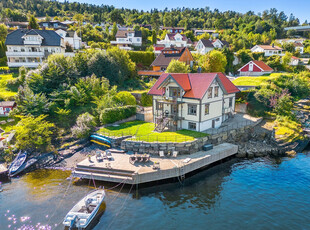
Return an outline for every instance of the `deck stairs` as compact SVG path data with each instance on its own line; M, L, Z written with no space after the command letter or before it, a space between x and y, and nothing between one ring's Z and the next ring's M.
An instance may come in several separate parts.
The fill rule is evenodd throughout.
M164 130L167 126L169 122L169 118L165 118L161 119L158 119L157 123L156 121L156 126L154 131L159 132L163 132Z
M113 169L108 167L102 168L103 167L86 166L80 165L78 164L75 169L72 173L72 176L84 179L89 179L102 180L112 182L117 182L121 180L125 180L127 184L133 184L134 182L134 177L135 173L134 171Z

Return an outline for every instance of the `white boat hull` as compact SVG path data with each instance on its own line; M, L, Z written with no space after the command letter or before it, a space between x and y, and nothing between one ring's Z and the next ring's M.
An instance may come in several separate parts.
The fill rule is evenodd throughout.
M83 229L87 228L96 215L104 199L105 195L104 189L100 189L92 192L79 201L68 213L65 218L63 222L64 225L73 228Z

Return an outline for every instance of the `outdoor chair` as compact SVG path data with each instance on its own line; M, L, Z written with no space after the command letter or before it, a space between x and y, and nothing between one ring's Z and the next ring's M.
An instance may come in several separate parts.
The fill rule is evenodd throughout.
M136 162L136 156L131 156L129 157L129 161L132 165L133 164Z
M159 155L162 159L164 156L164 151L159 151Z
M173 151L173 155L172 155L175 159L178 155L178 151Z
M168 157L172 156L171 155L171 151L169 150L166 155Z
M153 167L154 170L159 169L160 169L160 165L159 162L154 162Z

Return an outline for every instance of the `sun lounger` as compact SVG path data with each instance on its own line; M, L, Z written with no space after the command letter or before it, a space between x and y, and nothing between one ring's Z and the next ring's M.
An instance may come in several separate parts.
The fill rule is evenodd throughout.
M178 153L178 151L173 151L173 155L172 155L175 159L177 157Z
M159 151L159 155L161 158L164 157L164 151Z

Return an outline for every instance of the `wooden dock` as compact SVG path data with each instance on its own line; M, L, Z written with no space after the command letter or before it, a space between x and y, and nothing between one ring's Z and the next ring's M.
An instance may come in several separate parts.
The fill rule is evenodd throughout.
M150 161L146 163L140 162L133 164L129 163L129 157L132 155L121 153L112 153L113 161L104 160L103 162L97 162L95 156L91 157L91 162L88 158L77 164L76 169L72 172L72 176L80 178L91 179L110 182L130 184L139 184L163 180L178 177L182 179L187 174L202 168L236 154L239 146L227 143L225 143L214 147L212 150L198 152L188 155L181 155L175 158L169 157L160 158L159 156L151 156ZM159 164L159 169L152 169L155 163Z

